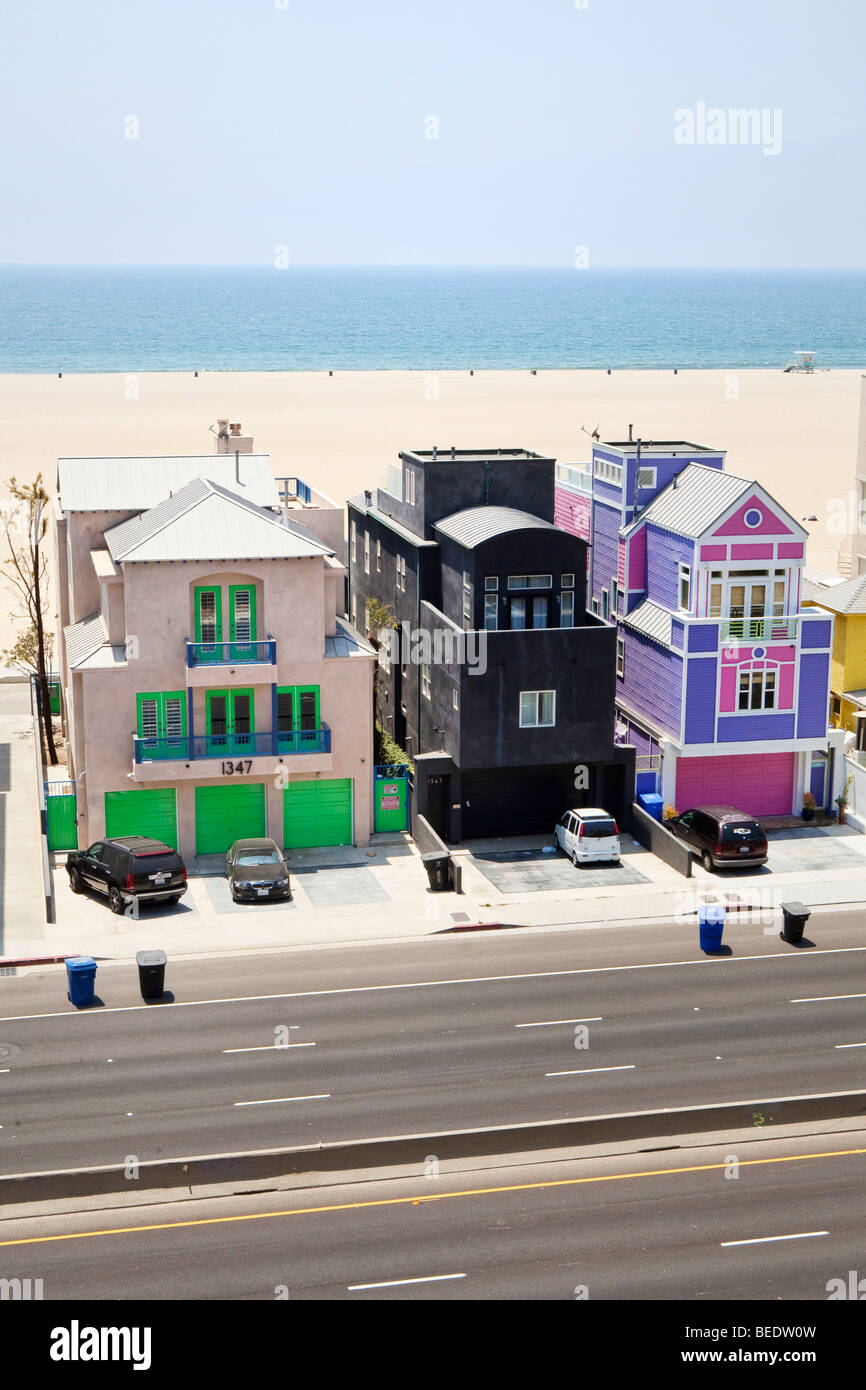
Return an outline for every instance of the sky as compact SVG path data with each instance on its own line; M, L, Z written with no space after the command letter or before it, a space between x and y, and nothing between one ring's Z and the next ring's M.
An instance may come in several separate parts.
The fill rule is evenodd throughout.
M0 168L3 174L0 263L272 265L278 256L292 265L863 267L865 261L866 5L863 0L417 0L151 0L44 0L26 5L3 0L0 9ZM763 129L743 131L726 114L742 108L763 112Z

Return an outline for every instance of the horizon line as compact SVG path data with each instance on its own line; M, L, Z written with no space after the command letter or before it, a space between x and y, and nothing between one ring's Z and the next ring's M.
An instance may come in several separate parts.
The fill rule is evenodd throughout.
M577 268L566 264L521 264L503 263L487 264L459 263L337 263L299 262L280 267L260 262L59 262L13 261L0 263L0 270L37 269L63 269L112 270L116 269L179 270L304 270L308 269L327 270L504 271L565 271L578 270L582 273L601 271L688 273L699 272L800 273L828 272L847 273L866 271L866 265L837 266L827 265L776 265L772 266L750 265L598 265Z

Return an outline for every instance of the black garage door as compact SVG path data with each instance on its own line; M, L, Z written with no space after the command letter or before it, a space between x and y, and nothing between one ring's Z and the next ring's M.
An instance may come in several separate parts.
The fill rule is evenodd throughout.
M554 768L494 769L464 773L462 779L462 838L550 833L552 837L556 822L566 809L594 804L597 774L594 766L588 769L589 788L576 790L574 764Z

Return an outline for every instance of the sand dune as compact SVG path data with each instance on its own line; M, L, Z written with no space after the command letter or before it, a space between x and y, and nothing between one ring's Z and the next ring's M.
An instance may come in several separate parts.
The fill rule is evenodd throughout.
M227 416L254 436L256 450L270 453L277 475L299 475L339 501L383 479L400 448L522 446L574 463L589 459L590 441L580 427L599 428L602 438L625 438L629 422L642 438L683 439L727 450L727 470L760 480L799 520L811 515L808 563L834 570L839 546L838 517L853 488L861 371L816 371L812 376L763 371L656 371L540 371L438 372L252 373L165 373L128 375L0 376L0 478L32 479L41 469L53 488L57 455L118 455L214 452L208 425ZM0 616L0 646L8 645L13 622Z

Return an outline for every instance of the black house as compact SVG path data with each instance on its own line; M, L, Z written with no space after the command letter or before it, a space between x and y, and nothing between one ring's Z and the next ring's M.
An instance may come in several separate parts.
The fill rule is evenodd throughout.
M550 831L565 808L583 805L601 805L627 826L634 789L634 749L614 744L616 629L586 612L587 543L553 525L555 460L522 449L433 451L401 452L399 468L390 469L388 488L366 493L348 503L350 609L353 622L368 629L367 604L374 598L387 605L399 626L384 635L380 659L378 709L381 722L415 761L415 808L448 840Z

